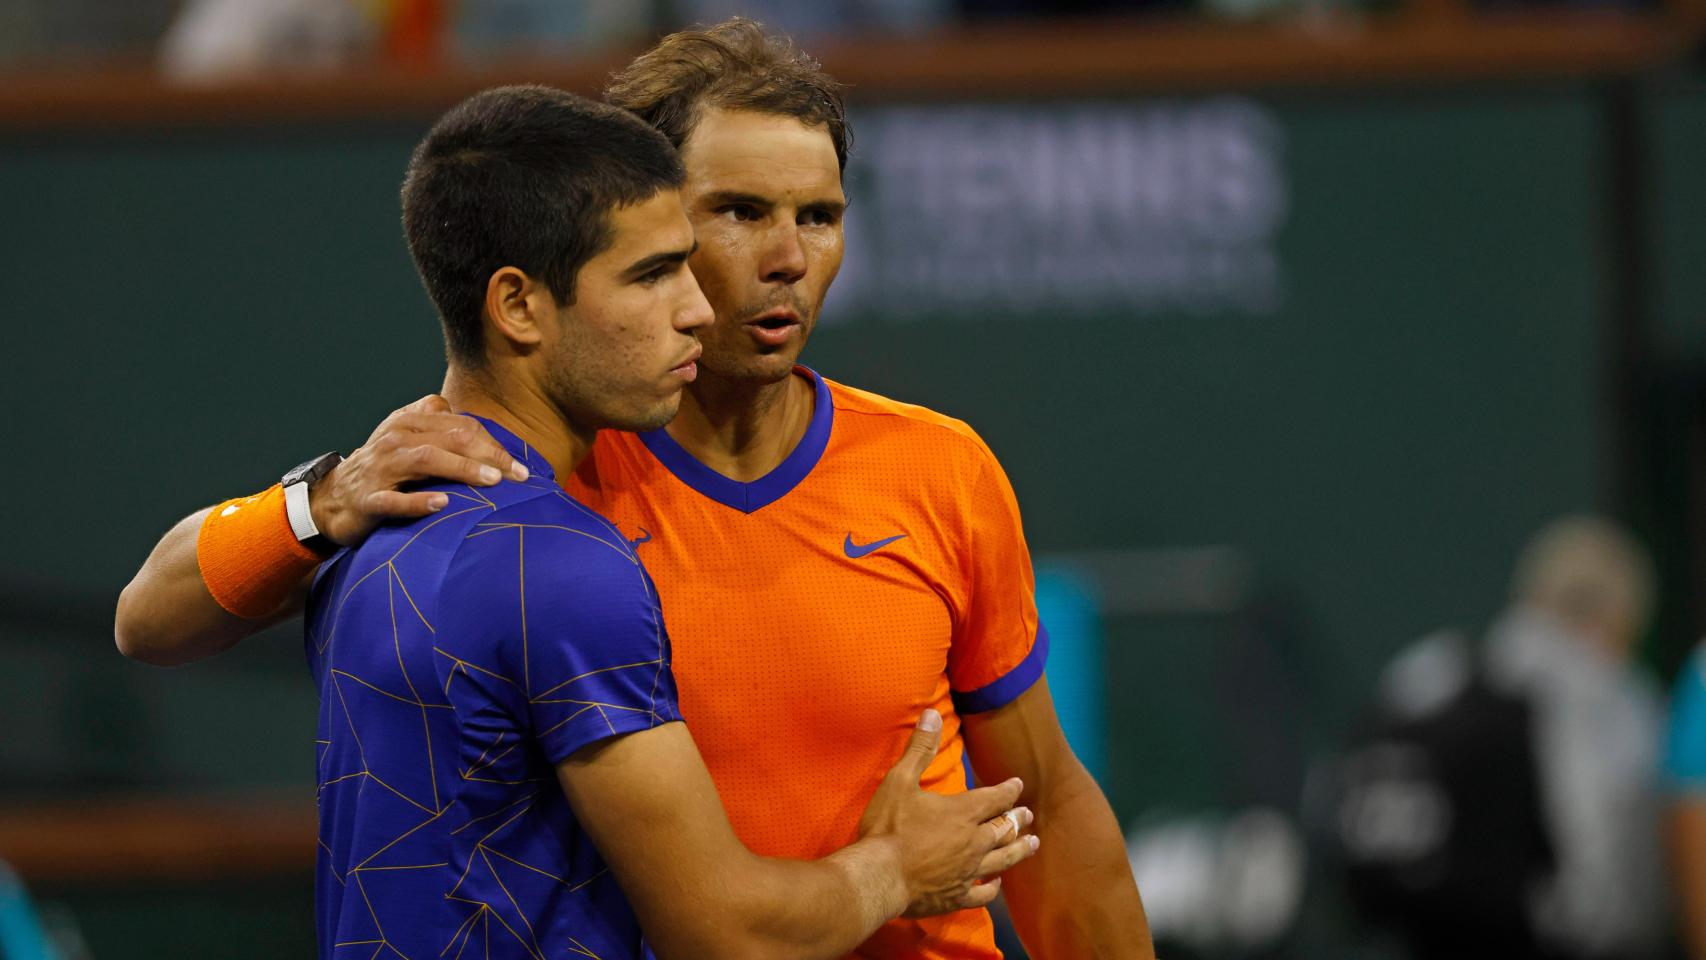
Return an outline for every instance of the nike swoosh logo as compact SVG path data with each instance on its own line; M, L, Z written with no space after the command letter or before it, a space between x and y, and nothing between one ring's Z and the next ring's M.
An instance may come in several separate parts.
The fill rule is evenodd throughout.
M860 559L889 544L904 538L905 534L897 535L878 540L864 545L859 545L854 543L849 532L844 542L844 554L851 559Z
M636 548L640 545L650 542L652 538L651 532L643 527L639 527L643 537L633 539L629 541L631 548Z

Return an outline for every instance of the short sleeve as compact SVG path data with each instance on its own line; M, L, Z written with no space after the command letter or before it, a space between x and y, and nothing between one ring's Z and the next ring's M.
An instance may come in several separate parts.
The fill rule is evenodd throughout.
M642 565L625 544L564 525L496 522L479 528L462 544L447 573L437 637L454 650L446 656L452 664L465 664L462 696L484 697L487 703L457 703L457 709L471 716L485 713L509 719L540 746L547 760L556 765L587 744L681 719L670 661L670 647L655 589Z
M983 712L1006 705L1028 690L1042 674L1048 646L1047 635L1037 616L1033 571L1016 498L1005 473L988 449L978 440L972 480L957 497L963 511L958 565L962 586L947 670L956 710L963 714Z
M1700 650L1690 658L1678 679L1672 703L1664 764L1666 781L1674 791L1682 793L1706 793L1706 650Z

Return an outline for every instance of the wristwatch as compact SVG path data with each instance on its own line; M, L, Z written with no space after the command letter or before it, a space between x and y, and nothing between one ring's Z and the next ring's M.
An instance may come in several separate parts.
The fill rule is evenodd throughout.
M335 553L339 546L320 532L314 522L310 508L309 493L313 486L344 459L336 452L328 452L298 465L286 473L281 480L289 522L298 542L323 557Z

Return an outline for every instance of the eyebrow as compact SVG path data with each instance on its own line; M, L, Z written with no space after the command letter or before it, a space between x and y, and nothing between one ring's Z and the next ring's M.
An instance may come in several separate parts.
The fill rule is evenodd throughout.
M768 208L776 205L773 199L750 193L738 191L716 191L704 195L703 201L710 206L717 207L736 204L745 204L753 206ZM843 199L821 198L800 204L799 209L803 210L822 211L838 214L845 211L848 203Z
M633 277L641 276L661 266L684 263L698 248L699 244L696 240L690 249L660 252L645 257L628 266L623 272L624 276Z

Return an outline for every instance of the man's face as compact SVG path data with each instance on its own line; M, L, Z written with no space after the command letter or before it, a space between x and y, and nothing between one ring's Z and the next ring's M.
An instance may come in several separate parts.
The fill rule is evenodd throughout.
M715 312L716 322L701 334L706 372L731 380L773 382L787 378L813 328L843 256L842 220L846 204L836 152L826 128L809 126L791 117L748 111L707 108L681 150L688 177L683 196L700 246L690 264Z
M573 305L557 307L557 326L547 347L545 385L551 399L570 421L590 429L651 430L665 425L677 412L682 388L697 375L698 332L712 320L711 310L686 263L695 241L678 192L668 189L641 203L613 211L610 224L615 237L609 248L589 260L578 274Z

